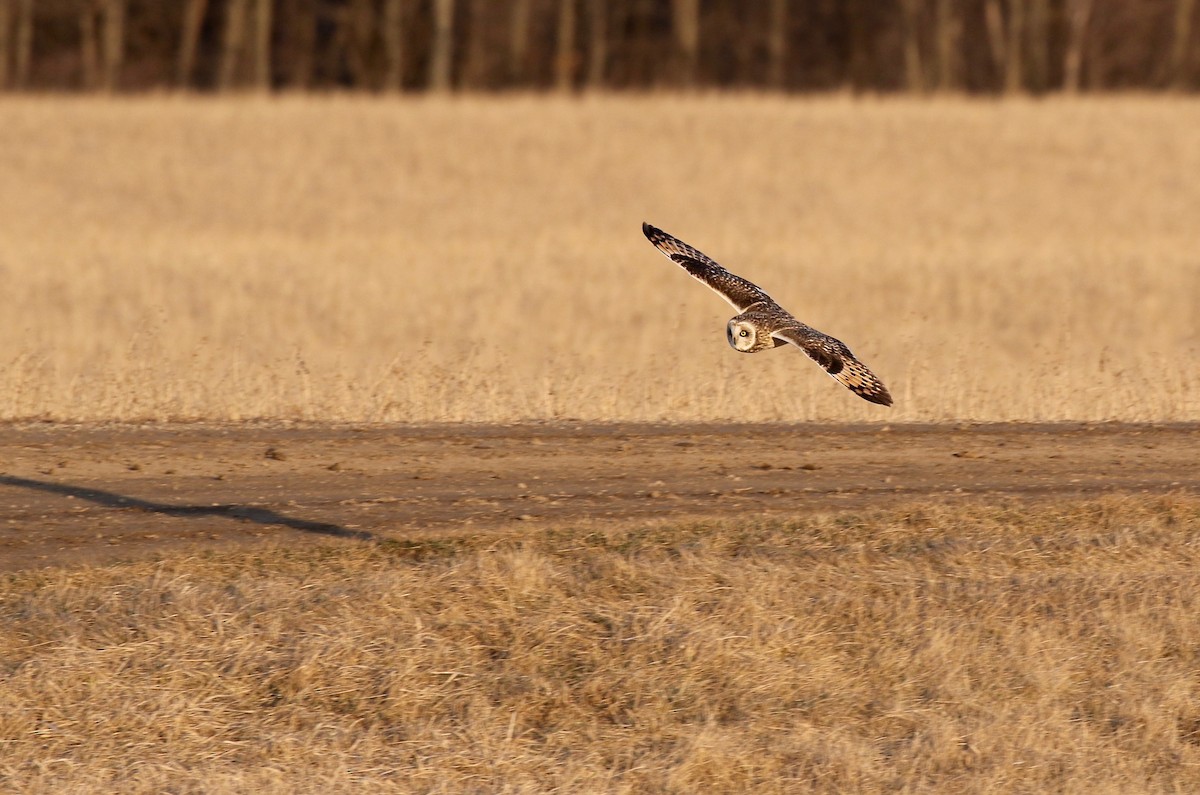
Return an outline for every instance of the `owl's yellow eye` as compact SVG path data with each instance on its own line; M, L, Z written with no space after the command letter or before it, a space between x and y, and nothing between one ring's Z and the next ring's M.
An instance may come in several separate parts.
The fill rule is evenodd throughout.
M742 337L746 337L750 335L749 334L747 330L743 329L739 331L739 335Z

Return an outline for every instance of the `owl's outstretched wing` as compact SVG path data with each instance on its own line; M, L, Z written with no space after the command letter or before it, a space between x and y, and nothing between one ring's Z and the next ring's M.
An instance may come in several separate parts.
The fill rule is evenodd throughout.
M843 342L797 322L772 333L773 337L789 342L800 348L836 380L866 401L890 407L893 401L886 387L869 369L856 358Z
M729 272L708 256L648 223L643 223L642 230L646 237L667 257L684 268L690 274L722 297L740 312L756 303L765 302L771 305L776 304L766 292L752 283Z

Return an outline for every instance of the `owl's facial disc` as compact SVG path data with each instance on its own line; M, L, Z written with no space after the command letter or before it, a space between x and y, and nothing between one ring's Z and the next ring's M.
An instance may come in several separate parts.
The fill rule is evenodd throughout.
M750 324L743 321L739 322L731 321L727 327L727 338L731 347L741 352L751 352L754 348L757 337L755 328Z

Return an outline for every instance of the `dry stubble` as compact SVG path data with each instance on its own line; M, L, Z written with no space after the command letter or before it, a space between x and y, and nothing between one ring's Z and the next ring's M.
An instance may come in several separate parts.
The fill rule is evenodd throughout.
M1200 785L1200 684L1197 680L1200 502L1183 496L1142 500L1118 498L1041 508L925 505L856 516L820 516L794 522L630 529L590 535L554 529L529 537L265 552L6 576L0 598L0 782L13 792L182 791L613 792L1088 792L1195 791Z
M1200 102L1173 97L1003 102L642 96L573 100L538 98L4 99L0 139L3 311L0 315L0 418L108 419L267 418L362 421L496 421L570 417L594 420L1200 420L1200 223ZM801 318L847 342L888 384L898 404L889 411L858 401L790 348L748 357L723 342L728 307L658 256L638 232L641 220L651 220L758 282Z

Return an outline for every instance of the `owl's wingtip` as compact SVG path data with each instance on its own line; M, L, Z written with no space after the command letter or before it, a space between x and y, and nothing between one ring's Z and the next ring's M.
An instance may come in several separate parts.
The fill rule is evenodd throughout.
M893 406L893 400L889 393L885 390L881 393L877 393L870 395L861 395L868 401L882 406L889 407Z
M642 226L642 230L644 235L649 238L655 233L660 231L655 227L647 222L643 221Z

